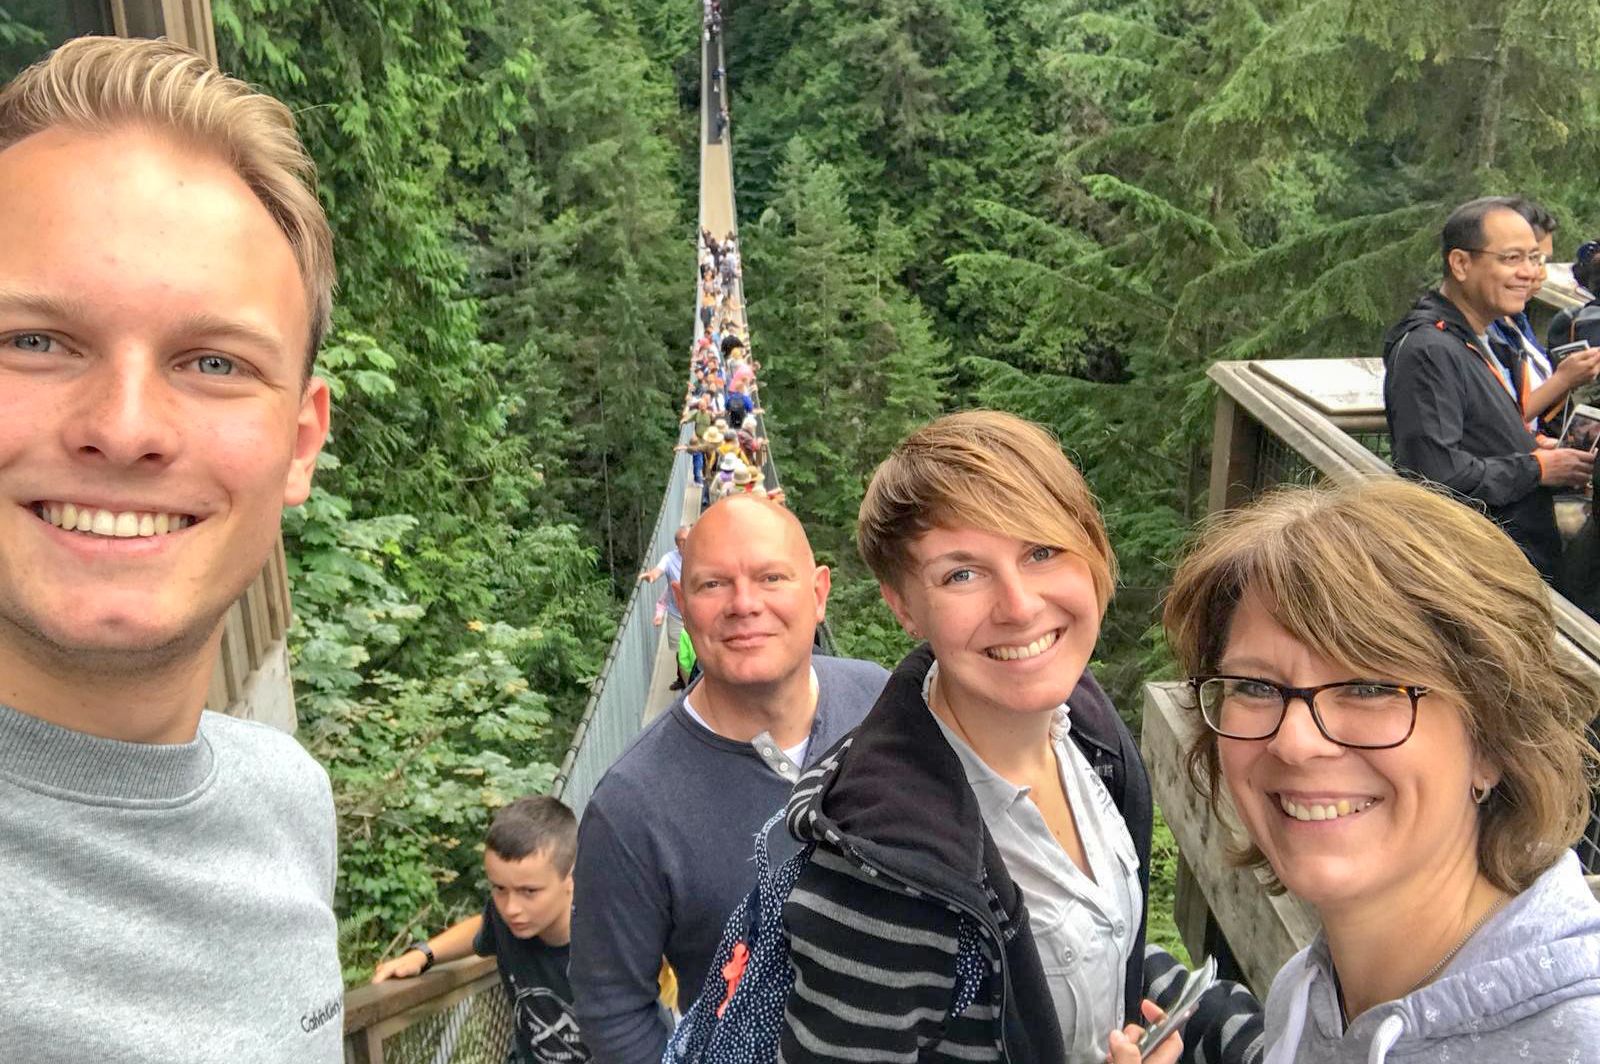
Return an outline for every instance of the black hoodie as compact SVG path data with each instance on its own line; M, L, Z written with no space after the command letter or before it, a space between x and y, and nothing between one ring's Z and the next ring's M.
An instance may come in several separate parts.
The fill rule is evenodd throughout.
M787 812L790 832L818 845L783 914L799 979L789 1001L781 1059L788 1063L846 1059L840 1048L882 1059L916 1050L920 1061L999 1059L1015 1064L1060 1064L1067 1054L1019 888L1005 868L956 753L944 739L922 697L922 685L934 658L925 645L902 661L860 728L821 759L798 783ZM1092 676L1086 672L1069 699L1072 737L1101 778L1126 822L1139 857L1141 888L1147 898L1152 808L1148 779L1131 735ZM981 935L985 961L977 1009L952 1009L962 987L957 948L975 931ZM1142 920L1125 978L1130 1023L1141 999L1145 928ZM828 1002L847 1002L852 1009L830 1008Z
M1384 337L1385 403L1395 467L1442 486L1464 499L1475 500L1499 523L1547 579L1554 580L1561 558L1561 541L1555 519L1553 490L1541 486L1535 439L1525 423L1519 400L1506 388L1504 371L1491 362L1493 352L1483 351L1467 320L1450 300L1436 291L1424 295Z

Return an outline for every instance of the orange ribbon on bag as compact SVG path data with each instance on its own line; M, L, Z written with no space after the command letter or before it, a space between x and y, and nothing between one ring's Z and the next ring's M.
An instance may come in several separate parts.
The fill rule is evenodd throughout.
M738 942L734 946L729 960L721 967L721 974L725 981L727 988L724 998L715 1011L719 1020L723 1015L743 976L749 960L749 952L745 942Z

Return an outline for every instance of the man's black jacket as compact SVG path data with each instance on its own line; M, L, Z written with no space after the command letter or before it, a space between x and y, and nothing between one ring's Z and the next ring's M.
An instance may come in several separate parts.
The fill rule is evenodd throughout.
M1489 516L1500 524L1546 578L1553 580L1560 566L1561 542L1555 519L1553 490L1541 486L1535 439L1524 422L1519 400L1507 389L1505 371L1496 367L1458 308L1436 290L1423 296L1384 337L1385 405L1396 467L1482 504Z

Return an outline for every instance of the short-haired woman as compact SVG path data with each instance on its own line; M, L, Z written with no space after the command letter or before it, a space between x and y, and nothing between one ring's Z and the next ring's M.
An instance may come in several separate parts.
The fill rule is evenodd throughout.
M1056 1064L1140 1059L1123 1025L1139 1016L1151 808L1148 781L1132 738L1087 668L1113 584L1114 563L1100 515L1082 477L1043 429L1010 415L981 411L941 417L904 440L876 471L860 509L858 545L898 620L924 644L901 663L862 726L799 781L787 812L790 832L817 847L783 910L796 977L786 1008L781 1057L785 1061L993 1061ZM1152 1061L1175 1061L1182 1044L1177 1038L1151 1053Z
M1192 684L1198 728L1189 755L1190 772L1215 805L1224 788L1250 838L1241 860L1269 872L1320 915L1322 932L1277 975L1267 1003L1268 1062L1600 1060L1600 910L1570 849L1587 823L1594 756L1583 731L1600 706L1600 683L1560 646L1546 587L1516 546L1484 516L1418 485L1387 478L1338 488L1288 489L1224 516L1205 531L1177 572L1164 614L1168 640Z

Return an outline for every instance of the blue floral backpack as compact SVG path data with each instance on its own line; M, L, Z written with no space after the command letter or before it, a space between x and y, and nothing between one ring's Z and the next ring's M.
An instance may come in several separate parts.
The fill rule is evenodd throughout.
M783 908L816 843L810 844L773 871L767 836L785 817L782 809L763 826L756 840L757 885L729 918L699 996L677 1025L661 1064L768 1064L777 1058L787 999L794 980L782 918Z

